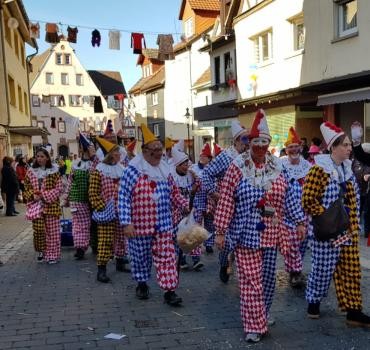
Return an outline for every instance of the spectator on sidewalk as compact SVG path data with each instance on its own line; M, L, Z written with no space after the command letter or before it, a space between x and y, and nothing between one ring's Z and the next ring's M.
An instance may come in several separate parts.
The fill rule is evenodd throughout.
M19 190L18 200L21 204L23 201L22 194L24 190L24 181L26 174L28 166L26 162L25 161L24 156L20 156L22 157L19 157L18 163L16 167L16 171L17 177L19 184L20 192Z
M6 216L15 216L20 213L16 211L15 206L15 200L19 192L19 184L16 173L12 165L14 161L12 157L3 157L2 179L1 188L1 192L6 194Z

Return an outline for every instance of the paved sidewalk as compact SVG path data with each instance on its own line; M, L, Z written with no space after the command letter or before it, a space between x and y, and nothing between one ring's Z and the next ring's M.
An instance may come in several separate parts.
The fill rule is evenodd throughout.
M204 256L205 268L202 272L182 272L178 294L184 298L184 305L176 309L163 304L162 294L155 282L151 281L151 298L146 301L139 301L134 298L135 284L128 274L115 272L113 262L108 265L108 273L114 282L106 285L96 282L96 269L94 256L89 252L86 260L77 262L73 260L74 249L63 248L63 261L56 265L36 264L30 227L21 217L13 218L0 217L1 246L11 243L5 250L8 254L8 261L0 270L0 292L2 297L0 308L0 349L35 349L39 350L110 349L239 349L243 348L268 349L369 349L370 339L370 330L346 328L344 317L337 314L333 288L322 304L322 318L316 321L307 319L305 313L306 305L302 291L293 291L288 286L286 275L282 270L281 257L279 263L277 290L272 309L272 313L276 320L276 325L272 327L269 335L261 343L251 345L244 342L239 310L239 302L236 278L232 278L228 286L219 282L216 255ZM362 246L364 309L370 312L370 249ZM110 332L127 335L123 340L107 340L103 337Z

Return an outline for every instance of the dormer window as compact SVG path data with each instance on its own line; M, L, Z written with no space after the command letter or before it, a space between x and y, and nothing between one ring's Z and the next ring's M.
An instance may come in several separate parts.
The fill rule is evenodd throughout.
M194 33L194 27L193 18L188 18L184 23L184 33L186 38L187 38L191 37Z
M144 78L149 77L152 73L152 65L150 64L143 66L143 76Z

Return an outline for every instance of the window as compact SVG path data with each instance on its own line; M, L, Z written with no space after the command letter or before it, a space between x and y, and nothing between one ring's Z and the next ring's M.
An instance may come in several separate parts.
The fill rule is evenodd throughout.
M40 99L38 95L31 95L32 105L34 107L39 107L40 105Z
M156 137L159 137L160 136L159 125L160 124L153 124L153 132Z
M50 85L54 84L54 80L53 73L46 73L46 84Z
M23 95L22 90L20 86L18 86L18 107L21 112L23 112Z
M76 85L82 86L83 84L84 86L83 81L83 75L81 74L76 74Z
M23 67L25 68L25 51L23 42L20 42L20 59Z
M233 65L233 61L230 52L226 52L224 55L224 68L225 82L227 83L229 80L234 79L235 79Z
M152 70L151 64L149 64L144 66L143 67L143 76L144 78L150 76L152 73L151 74Z
M62 63L62 59L63 55L60 53L56 53L56 63L57 65L61 65Z
M66 66L67 65L71 65L71 56L70 54L65 54L64 56Z
M305 28L304 23L303 14L298 14L300 15L293 17L295 18L288 20L291 22L293 30L293 50L295 51L302 50L304 49L305 39Z
M14 31L14 47L16 56L19 58L19 37L17 33L17 32Z
M5 37L9 45L12 46L11 33L11 31L7 24L9 19L9 17L4 11L4 27Z
M29 107L28 109L29 105L28 96L26 92L24 92L23 101L24 99L24 110L26 115L30 114L29 113Z
M8 83L9 87L10 103L11 105L16 106L16 99L15 84L14 79L8 75Z
M151 94L152 104L153 105L157 105L158 103L158 94L159 93L155 92Z
M66 131L66 126L64 121L58 121L58 132L61 133L65 133Z
M272 54L272 31L271 29L267 31L256 36L256 37L252 38L254 46L254 50L255 62L258 63L262 63L271 60L273 55Z
M45 126L45 125L44 121L37 121L37 127L42 128L46 127Z
M69 95L69 105L72 106L80 106L81 104L81 96L79 95Z
M357 0L335 0L336 13L337 17L337 35L340 37L352 34L358 32L357 21Z
M218 56L214 58L214 66L215 80L215 84L219 84L220 82L220 57Z
M184 26L184 33L186 38L187 38L191 37L194 33L194 31L193 18L189 18L189 19L185 21Z
M64 107L65 105L65 100L63 95L50 95L50 106L53 107L61 106Z
M61 84L64 85L69 85L69 78L67 73L61 73Z

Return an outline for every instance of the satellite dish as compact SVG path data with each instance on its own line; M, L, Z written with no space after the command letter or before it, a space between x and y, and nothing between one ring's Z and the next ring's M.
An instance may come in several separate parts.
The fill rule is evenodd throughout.
M7 24L10 29L14 29L13 30L18 28L19 24L18 20L16 18L12 17L11 16L8 20Z

